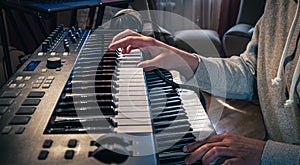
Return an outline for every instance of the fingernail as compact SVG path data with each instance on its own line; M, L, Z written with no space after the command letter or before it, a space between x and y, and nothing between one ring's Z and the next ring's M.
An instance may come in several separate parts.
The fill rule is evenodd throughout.
M184 153L185 152L187 152L187 147L185 145L183 148Z

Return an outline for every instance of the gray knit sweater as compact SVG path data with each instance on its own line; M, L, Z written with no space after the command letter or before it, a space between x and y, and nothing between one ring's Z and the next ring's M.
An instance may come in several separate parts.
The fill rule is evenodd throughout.
M254 96L258 96L265 124L267 137L267 142L261 160L261 164L289 164L300 164L300 105L299 97L300 91L299 78L299 72L296 76L293 76L299 58L300 50L298 41L300 32L300 20L296 25L296 29L292 36L290 46L287 52L287 57L284 61L283 71L279 73L281 80L277 86L272 84L272 80L276 77L282 55L288 36L297 8L297 3L293 0L267 0L265 12L255 28L252 40L248 44L247 49L242 55L226 59L211 58L199 57L199 64L194 77L185 83L199 86L204 90L216 95L226 96L228 98L251 100ZM288 96L292 89L291 84L293 78L298 80L293 96ZM285 101L293 97L294 102L288 107L284 107Z

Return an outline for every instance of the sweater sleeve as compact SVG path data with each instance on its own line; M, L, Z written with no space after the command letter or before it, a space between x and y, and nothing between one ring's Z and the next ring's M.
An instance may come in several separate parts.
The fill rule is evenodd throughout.
M277 142L270 140L268 140L265 146L261 160L261 165L296 165L300 164L300 146L296 145L292 145L290 144Z
M230 58L215 58L200 56L199 54L199 64L195 72L194 76L185 82L186 84L194 86L200 87L201 90L205 91L214 95L226 98L235 99L251 100L256 93L256 69L257 45L258 31L255 27L254 33L252 39L249 43L245 52L239 56L233 56Z

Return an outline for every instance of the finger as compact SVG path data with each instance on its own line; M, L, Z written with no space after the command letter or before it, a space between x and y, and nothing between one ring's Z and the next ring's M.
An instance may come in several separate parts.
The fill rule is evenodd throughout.
M132 49L133 50L135 48L130 45L128 46L126 51L128 52L126 53L130 53Z
M197 141L192 143L191 143L183 147L183 152L191 152L195 150L197 148L203 145L204 144L206 143L203 141Z
M242 164L238 162L242 161L238 158L231 158L226 160L221 164L224 165L233 165Z
M145 72L151 71L155 69L157 69L157 67L147 67L143 69Z
M128 47L122 47L124 48L119 48L121 49L120 53L123 54L128 54L129 52L128 51Z
M188 165L195 163L196 161L201 159L202 155L203 154L199 154L201 153L200 148L199 148L192 153L192 154L185 158L185 164Z
M133 36L128 36L112 43L109 45L109 49L114 49L112 50L123 47L128 47L130 45L135 48L141 48L149 46L153 46L153 42L152 42L154 39L150 37Z
M137 67L144 68L151 68L152 66L152 68L156 67L155 63L155 59L151 59L149 60L143 61L138 64Z
M226 147L222 142L217 142L215 143L207 143L198 148L194 151L185 159L185 163L188 164L192 164L196 162L196 161L201 159L206 152L208 152L211 148L219 146Z
M126 37L111 43L108 47L109 49L114 50L120 48L127 48L128 46L133 44L137 42L136 40L140 40L139 38L141 37L136 37L128 36Z
M148 60L146 61L140 62L137 66L137 67L142 68L144 68L142 69L146 72L151 71L158 68L159 67L152 66L151 62L152 63L150 60Z
M121 48L121 52L122 54L126 54L127 52L127 48L125 47L123 48Z
M217 146L213 147L203 155L202 159L202 163L204 164L208 164L214 161L219 157L234 157L236 156L236 152L229 147L220 146Z
M195 150L197 148L207 143L210 143L222 141L224 139L224 135L222 133L221 135L217 135L211 136L203 140L197 141L193 143L187 145L183 147L183 151L186 152L191 152Z
M121 32L114 37L113 36L112 42L118 41L119 40L128 36L142 36L142 35L129 29L125 30Z

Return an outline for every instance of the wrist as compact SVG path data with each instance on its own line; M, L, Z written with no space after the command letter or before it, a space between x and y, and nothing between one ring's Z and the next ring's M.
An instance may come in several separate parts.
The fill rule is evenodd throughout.
M178 68L178 70L181 74L182 75L187 79L189 79L194 76L194 74L196 71L198 67L199 63L199 56L197 54L191 53L193 54L188 53L184 53L182 57L185 62L184 65L185 63L185 65Z
M190 65L193 72L195 73L198 67L199 63L199 61L200 59L198 54L193 53L190 55L194 56L192 58L194 59L192 60Z

